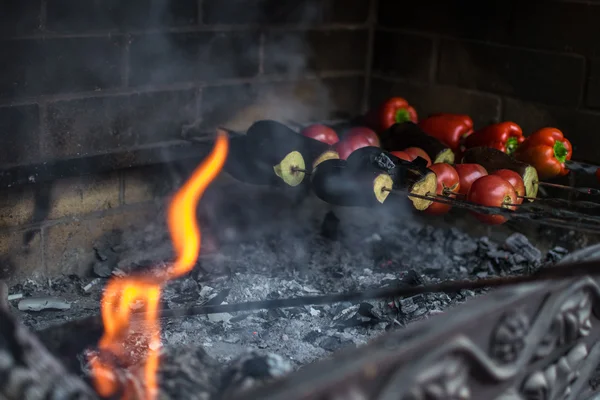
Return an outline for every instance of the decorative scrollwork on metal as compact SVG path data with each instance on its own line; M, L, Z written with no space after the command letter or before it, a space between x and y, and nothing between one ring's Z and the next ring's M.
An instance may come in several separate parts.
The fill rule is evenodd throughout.
M589 353L587 347L584 343L580 343L557 361L544 369L532 373L526 380L522 388L522 392L524 400L563 400L569 397L571 393L571 387L579 376L579 369L586 360Z
M530 317L522 311L517 311L506 314L499 322L492 334L490 348L490 356L499 363L504 364L515 362L520 356L526 345L526 339L531 327Z
M471 392L468 386L469 369L467 363L459 357L450 357L442 360L424 371L417 379L418 383L404 398L404 400L471 400Z
M592 314L592 302L591 295L588 291L582 290L577 292L567 299L561 307L559 312L553 320L548 332L541 341L535 353L532 361L548 356L554 349L574 343L577 339L589 335L592 326L590 318Z

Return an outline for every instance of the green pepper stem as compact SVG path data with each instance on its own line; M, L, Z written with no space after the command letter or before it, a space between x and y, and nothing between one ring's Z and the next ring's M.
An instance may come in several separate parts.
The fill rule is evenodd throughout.
M508 138L506 144L506 154L511 155L515 152L518 146L518 138L513 136Z
M395 120L398 124L399 123L407 122L411 120L409 111L405 108L401 108L403 109L398 109L395 114Z
M554 144L553 149L555 158L562 164L565 163L568 153L568 151L563 142L557 140Z

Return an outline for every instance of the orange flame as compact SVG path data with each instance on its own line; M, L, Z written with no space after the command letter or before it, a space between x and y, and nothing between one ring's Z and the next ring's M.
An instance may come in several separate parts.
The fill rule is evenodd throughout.
M146 310L143 323L145 332L149 332L149 343L143 369L146 389L145 400L155 400L158 388L156 374L159 364L160 331L159 314L159 304L162 285L167 281L178 277L190 271L196 263L200 251L201 235L196 216L196 207L201 197L209 185L218 175L222 169L228 154L228 140L226 134L219 132L215 145L211 153L194 172L191 177L174 196L169 206L168 215L168 224L172 240L177 257L166 278L162 281L152 277L138 277L116 278L110 281L106 287L101 307L105 332L99 343L99 348L113 354L121 361L128 359L123 344L130 332L132 311L132 305L141 300L145 304ZM108 397L114 395L118 388L112 366L94 357L90 362L94 376L96 389L101 396ZM127 399L131 396L125 395L121 399ZM131 393L130 387L125 393Z

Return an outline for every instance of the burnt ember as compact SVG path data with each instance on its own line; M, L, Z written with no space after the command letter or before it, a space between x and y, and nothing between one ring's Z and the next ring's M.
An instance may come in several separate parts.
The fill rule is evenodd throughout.
M295 194L274 194L263 189L248 189L239 197L232 188L227 199L220 198L216 191L208 193L199 211L203 246L199 263L190 274L166 283L160 303L166 309L367 290L382 287L405 287L436 283L450 279L469 279L532 273L545 264L557 262L571 250L554 244L561 240L533 244L525 234L502 228L485 235L461 227L474 224L468 217L436 222L435 227L399 202L376 209L333 208L314 198L307 198L297 207L290 207L290 197L297 201ZM231 313L222 313L162 320L162 361L159 373L160 389L167 399L201 399L218 398L271 380L341 350L361 346L388 330L401 329L415 321L439 314L486 290L463 290L455 293L430 293L408 297ZM33 311L20 311L17 307L20 300L11 301L12 311L32 330L50 329L59 332L63 322L99 314L102 291L109 277L165 268L173 257L170 240L161 215L143 231L110 233L95 246L96 262L89 278L66 276L43 282L26 281L9 288L9 294L22 294L23 299L48 298L58 299L69 305L69 309ZM98 338L83 332L69 332L86 338L74 362L71 354L63 354L66 364L89 374L88 358L95 350ZM132 365L123 366L135 379L137 365L148 344L141 329L126 346L132 354ZM65 350L57 345L61 334L41 338L53 352Z

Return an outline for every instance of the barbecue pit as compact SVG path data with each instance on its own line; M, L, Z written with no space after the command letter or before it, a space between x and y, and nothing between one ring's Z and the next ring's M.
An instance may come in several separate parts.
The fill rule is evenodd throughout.
M178 263L168 223L170 202L214 149L217 127L243 133L255 120L274 119L296 130L315 121L342 126L392 94L409 98L422 115L443 112L470 114L477 126L512 119L529 132L546 125L559 127L571 140L578 161L599 165L593 133L598 124L595 43L590 39L600 5L571 2L430 1L410 4L388 0L303 1L193 0L82 4L65 0L38 0L0 5L0 48L9 58L0 76L0 126L4 144L0 150L0 273L2 302L0 344L0 399L68 398L69 389L86 399L101 398L94 362L108 363L116 386L128 400L144 398L144 362L150 350L160 354L157 387L160 399L289 398L525 399L594 398L597 387L597 281L585 274L566 280L497 288L470 289L278 306L265 304L235 312L227 308L239 303L286 300L374 290L411 290L448 281L472 282L484 279L513 279L550 270L554 264L595 259L600 225L592 196L548 189L543 195L561 200L496 228L483 225L460 207L445 217L424 216L399 195L379 207L341 207L328 204L302 189L249 185L222 171L201 198L195 219L202 233L200 253L190 270L169 279L160 292L160 336L155 342L147 325L138 324L122 344L123 360L99 347L107 327L100 317L108 283L117 277L162 276ZM596 180L584 172L557 179L556 184L598 188ZM143 318L150 303L132 302L130 311ZM565 14L581 23L564 27Z

